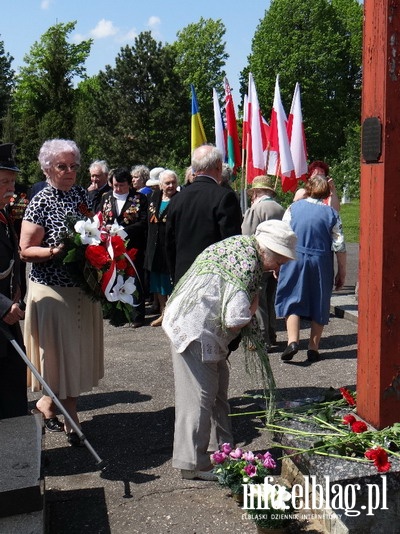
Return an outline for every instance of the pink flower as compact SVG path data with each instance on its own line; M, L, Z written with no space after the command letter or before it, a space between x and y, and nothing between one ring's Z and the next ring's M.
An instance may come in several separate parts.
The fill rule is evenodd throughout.
M255 458L255 457L253 453L254 452L248 451L243 454L243 459L249 462L253 462Z
M234 459L241 459L243 455L243 452L241 448L236 448L236 449L231 451L229 454L230 457Z
M257 467L253 464L249 464L245 466L243 470L244 470L246 474L250 477L252 477L256 476L257 472Z
M356 418L352 415L350 414L348 414L344 416L342 420L342 424L347 425L352 425L355 421L356 423Z
M263 456L263 465L264 467L269 469L273 469L276 467L276 463L272 456L270 452L266 452Z
M212 463L217 464L222 464L226 460L227 456L224 452L216 451L216 452L210 455L210 460L211 458Z
M228 443L224 443L220 446L220 450L226 454L228 455L232 450L232 448L230 444Z

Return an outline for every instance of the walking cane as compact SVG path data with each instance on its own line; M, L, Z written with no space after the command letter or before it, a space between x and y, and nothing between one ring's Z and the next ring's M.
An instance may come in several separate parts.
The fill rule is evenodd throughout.
M99 468L102 469L105 467L104 461L99 456L93 448L79 427L71 417L62 404L35 367L28 358L15 339L5 323L0 319L0 329L13 346L29 368L34 376L41 384L48 395L56 405L67 420L80 439L87 448L94 458Z

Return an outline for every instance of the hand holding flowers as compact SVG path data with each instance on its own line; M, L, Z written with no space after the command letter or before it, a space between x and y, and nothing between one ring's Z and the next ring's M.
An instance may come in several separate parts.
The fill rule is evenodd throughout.
M134 263L137 249L127 249L126 232L122 227L115 223L107 226L103 224L102 214L100 213L91 217L76 221L69 221L71 229L64 241L67 252L63 259L63 263L69 271L72 277L78 281L83 290L93 298L102 302L104 315L115 327L133 321L134 299L137 293L135 280L136 270Z

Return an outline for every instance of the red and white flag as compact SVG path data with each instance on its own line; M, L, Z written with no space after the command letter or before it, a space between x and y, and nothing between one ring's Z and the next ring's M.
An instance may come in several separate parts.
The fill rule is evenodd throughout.
M268 170L268 174L280 176L282 181L282 187L284 191L285 177L290 177L294 167L287 130L287 117L282 104L279 86L279 74L276 79L273 107L271 115L270 127L269 144L267 152Z
M246 141L246 149L247 153L246 168L246 177L248 183L252 183L253 179L258 175L265 174L265 157L263 143L263 122L259 106L258 98L254 81L252 74L249 73L247 118Z
M291 175L292 185L288 190L294 191L297 187L299 180L306 181L308 168L307 161L307 155L306 142L301 108L300 87L297 82L293 96L290 113L288 119L288 123L287 128L291 152L294 165L294 170Z

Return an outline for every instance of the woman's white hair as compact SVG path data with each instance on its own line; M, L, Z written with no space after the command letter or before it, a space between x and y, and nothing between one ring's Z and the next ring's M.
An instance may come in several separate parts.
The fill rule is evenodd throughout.
M80 151L78 147L75 142L71 140L61 139L52 139L44 142L39 152L38 159L42 170L45 171L47 170L54 164L61 153L72 153L75 159L75 163L80 164Z

